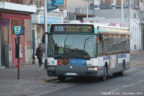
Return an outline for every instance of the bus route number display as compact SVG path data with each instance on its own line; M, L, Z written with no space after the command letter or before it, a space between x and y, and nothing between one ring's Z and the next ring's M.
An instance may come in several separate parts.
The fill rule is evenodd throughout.
M70 32L80 32L85 33L83 32L93 33L94 31L93 25L66 25L62 24L64 25L52 25L51 28L52 28L51 31L54 32L67 32L65 33Z

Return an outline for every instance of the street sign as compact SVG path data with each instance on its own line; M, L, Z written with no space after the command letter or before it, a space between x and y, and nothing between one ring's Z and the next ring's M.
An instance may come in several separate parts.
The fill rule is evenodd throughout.
M20 35L23 35L24 33L24 27L21 27Z
M21 30L21 26L14 26L14 31L16 35L20 35Z
M58 5L63 5L64 4L64 0L56 0L55 4Z
M47 24L58 24L63 23L63 18L59 17L49 17L48 15L47 20ZM40 22L38 23L43 24L44 24L44 16L40 16Z
M47 11L49 11L57 9L59 6L57 5L61 5L64 4L64 0L48 0L47 3Z
M56 5L47 5L48 7L47 6L47 11L51 11L57 9L59 7Z

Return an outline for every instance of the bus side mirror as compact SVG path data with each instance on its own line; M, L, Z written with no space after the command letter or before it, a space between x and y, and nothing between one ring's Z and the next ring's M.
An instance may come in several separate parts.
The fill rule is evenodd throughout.
M103 34L99 33L99 40L102 41L103 39Z

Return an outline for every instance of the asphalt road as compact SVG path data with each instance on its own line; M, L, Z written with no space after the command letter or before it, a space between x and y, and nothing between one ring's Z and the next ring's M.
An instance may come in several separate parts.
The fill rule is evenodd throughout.
M40 93L42 94L37 94L37 96L144 96L144 64L132 64L132 66L130 70L126 71L124 76L114 76L109 78L108 80L104 81L100 81L94 78L89 79L85 78L78 78L76 79L70 78L63 83L60 83L57 79L56 81L48 82L49 83L56 84L60 85L53 88L56 90L53 90ZM61 86L62 85L64 86Z

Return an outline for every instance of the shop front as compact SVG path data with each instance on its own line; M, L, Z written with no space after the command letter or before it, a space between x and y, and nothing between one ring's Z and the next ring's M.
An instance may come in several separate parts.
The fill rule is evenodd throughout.
M15 58L16 54L15 41L15 39L17 36L14 31L15 31L14 27L16 26L20 26L24 28L24 34L20 36L21 40L20 38L20 62L21 64L25 64L26 60L26 58L25 58L27 53L29 53L28 50L29 52L28 46L30 49L31 45L31 18L30 14L17 13L7 12L0 12L0 15L1 21L4 20L6 20L2 22L7 23L7 25L5 24L1 24L4 25L0 27L1 43L1 65L5 66L6 67L12 66L16 66L18 62L17 58Z

